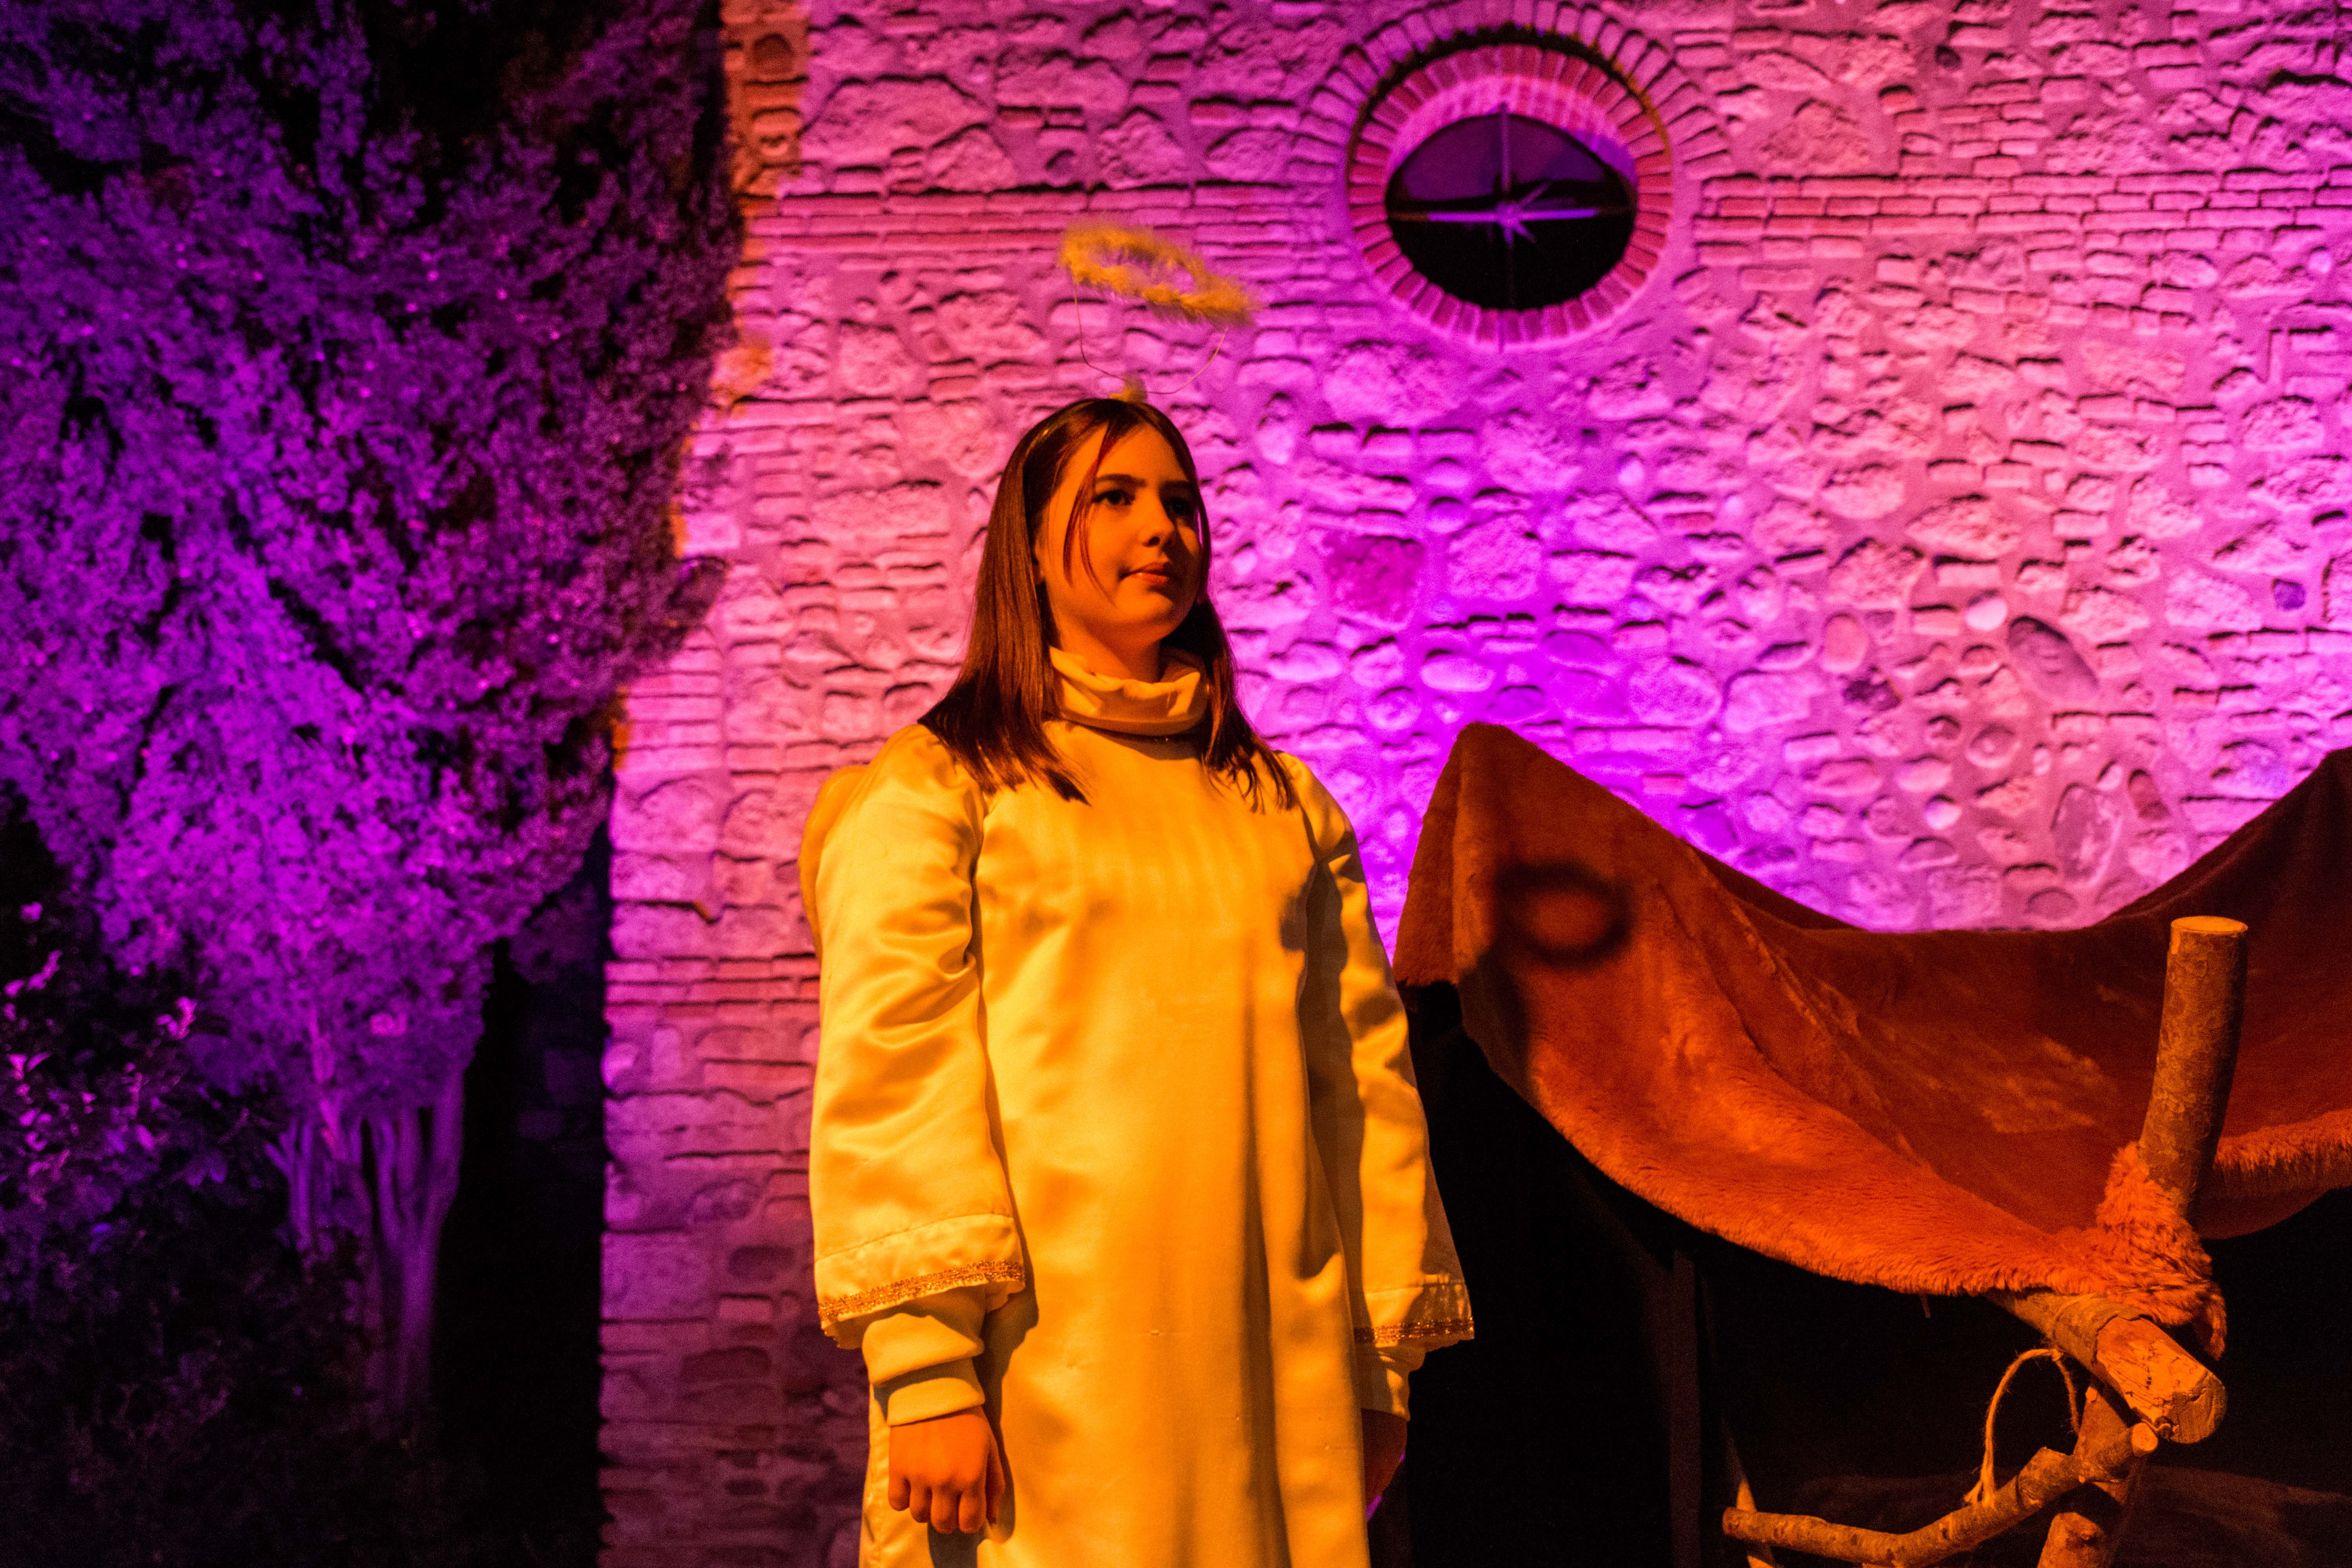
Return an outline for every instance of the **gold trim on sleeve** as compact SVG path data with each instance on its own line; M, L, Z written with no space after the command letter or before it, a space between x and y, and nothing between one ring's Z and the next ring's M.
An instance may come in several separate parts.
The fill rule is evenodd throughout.
M1357 1343L1382 1347L1425 1340L1459 1340L1474 1337L1474 1321L1468 1315L1374 1328L1359 1326L1354 1330Z
M896 1282L819 1303L819 1326L828 1330L840 1321L863 1315L943 1291L980 1285L1003 1284L1017 1291L1025 1285L1025 1270L1022 1262L1011 1261L964 1266Z

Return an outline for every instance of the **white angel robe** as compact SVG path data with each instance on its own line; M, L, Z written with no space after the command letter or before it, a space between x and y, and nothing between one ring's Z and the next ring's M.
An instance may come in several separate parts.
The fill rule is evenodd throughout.
M822 1034L810 1174L819 1318L839 1343L864 1349L874 1390L861 1568L968 1563L991 1568L1364 1568L1360 1408L1405 1413L1405 1377L1427 1350L1470 1335L1470 1309L1428 1159L1402 1007L1370 911L1356 842L1343 812L1301 763L1283 758L1301 804L1286 809L1267 783L1255 807L1205 770L1184 738L1206 704L1201 670L1171 656L1171 680L1107 680L1057 649L1066 719L1048 727L1087 798L1068 802L1043 784L987 792L920 726L899 731L869 765L829 779L808 824L801 872L821 961ZM994 1424L1009 1481L998 1521L980 1536L938 1536L887 1505L887 1426L981 1406Z

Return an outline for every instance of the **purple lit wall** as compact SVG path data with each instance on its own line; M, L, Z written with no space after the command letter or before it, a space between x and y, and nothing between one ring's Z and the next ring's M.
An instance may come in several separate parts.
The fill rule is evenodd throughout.
M1063 227L1088 216L1150 224L1251 283L1265 308L1171 404L1203 464L1219 552L1215 587L1264 728L1312 762L1352 813L1391 931L1423 805L1460 724L1507 723L1711 852L1820 909L1874 928L2084 922L2161 881L2352 737L2352 98L2326 14L1939 0L1608 7L1275 4L1009 10L939 0L906 10L730 5L738 117L762 159L734 300L742 337L694 448L688 546L734 563L714 616L663 675L635 686L616 805L606 1402L615 1563L851 1560L865 1404L856 1362L824 1344L809 1301L804 1163L815 992L793 887L799 822L817 782L921 712L953 669L994 466L1033 416L1105 382L1078 359L1082 310L1089 357L1169 384L1201 360L1200 334L1081 306L1053 262ZM1633 302L1597 330L1535 347L1482 347L1393 302L1350 230L1344 183L1353 127L1393 64L1462 29L1506 22L1579 37L1627 66L1673 129L1666 241Z

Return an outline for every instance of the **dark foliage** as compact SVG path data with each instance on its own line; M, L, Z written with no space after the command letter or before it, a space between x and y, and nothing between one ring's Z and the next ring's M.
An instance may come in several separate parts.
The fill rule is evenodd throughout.
M199 1010L155 975L133 979L96 956L92 931L58 908L57 880L21 818L6 802L0 833L0 1040L8 1135L0 1137L0 1564L27 1568L245 1568L257 1564L454 1564L495 1562L468 1521L482 1515L479 1494L421 1442L373 1430L352 1316L350 1271L326 1260L306 1268L287 1234L285 1185L269 1155L278 1116L266 1090L226 1091L194 1069L186 1043L207 1026Z
M461 1063L478 1034L488 949L571 875L605 808L605 718L616 688L697 613L672 548L667 501L720 332L730 247L715 21L692 0L37 0L0 7L0 777L19 789L127 968L187 972L226 1023L219 1060L342 1113L425 1101Z

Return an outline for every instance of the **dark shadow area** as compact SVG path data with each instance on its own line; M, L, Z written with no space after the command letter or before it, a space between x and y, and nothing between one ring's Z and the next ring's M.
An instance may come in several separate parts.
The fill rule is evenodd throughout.
M2229 1303L2229 1349L2217 1367L2229 1391L2229 1412L2221 1429L2204 1443L2169 1455L2177 1464L2263 1475L2297 1487L2352 1494L2352 1339L2345 1331L2352 1317L2352 1188L2329 1193L2300 1213L2263 1231L2211 1244L2216 1277Z
M1743 1560L1714 1525L1734 1492L1727 1431L1761 1508L1894 1531L1919 1528L1961 1504L1981 1458L1986 1405L2011 1359L2038 1342L2032 1331L1982 1300L1916 1297L1828 1279L1695 1232L1601 1175L1497 1077L1458 1027L1450 989L1433 986L1415 997L1414 1055L1429 1111L1433 1160L1474 1302L1477 1340L1434 1353L1416 1379L1405 1509L1410 1556L1391 1540L1380 1568L1465 1568L1505 1562L1736 1568ZM2217 1276L2228 1297L2231 1345L2218 1368L2231 1392L2228 1418L2207 1443L2161 1450L2118 1568L2352 1566L2352 1348L2341 1331L2352 1275L2352 1192L2336 1192L2268 1231L2212 1244ZM2000 1415L1999 1474L2005 1479L2039 1447L2071 1446L2060 1382L2049 1366L2021 1371ZM1951 1563L2032 1565L2045 1525L2032 1522ZM1696 1311L1676 1288L1676 1255L1696 1276ZM1783 1551L1782 1568L1810 1568L1816 1559Z
M604 982L610 848L600 835L578 874L499 952L485 1010L483 1037L467 1076L465 1142L459 1189L443 1236L436 1387L446 1441L478 1464L488 1491L487 1527L511 1564L593 1564L604 1515L598 1482L600 1256L604 1149L600 1064L604 1037Z
M1628 889L1575 862L1511 865L1496 874L1496 903L1507 918L1496 936L1515 960L1568 969L1594 968L1618 953L1630 935L1633 913Z
M1428 1110L1433 1160L1473 1302L1476 1338L1434 1352L1414 1378L1406 1489L1413 1568L1484 1568L1511 1563L1666 1563L1672 1560L1668 1423L1674 1390L1673 1256L1681 1226L1606 1183L1529 1106L1492 1074L1475 1046L1450 1025L1451 992L1419 998L1413 1047Z

